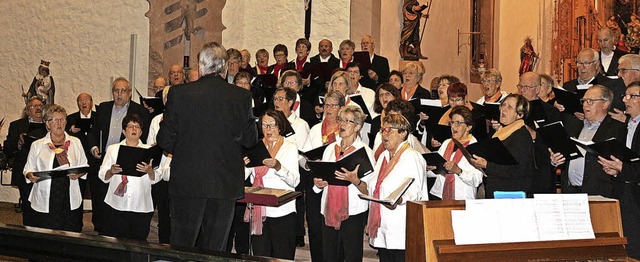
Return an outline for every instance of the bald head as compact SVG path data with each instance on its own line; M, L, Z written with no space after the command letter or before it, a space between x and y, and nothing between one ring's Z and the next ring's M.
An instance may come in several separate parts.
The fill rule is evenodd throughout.
M84 115L88 115L91 111L93 107L92 96L87 93L82 93L78 95L77 100L77 105L80 112Z
M172 67L171 65L169 72L169 76L170 84L173 85L183 84L185 81L185 75L184 68L180 65L173 65Z
M520 78L519 83L517 86L520 94L524 96L528 100L530 101L539 99L539 96L541 79L540 75L534 72L527 72L522 74Z
M330 40L326 39L322 39L319 43L318 47L319 49L319 53L322 58L326 58L331 55L332 51L333 51L332 47L332 43Z
M167 83L165 78L161 76L159 76L154 80L153 89L156 93L163 90L166 85L167 87Z

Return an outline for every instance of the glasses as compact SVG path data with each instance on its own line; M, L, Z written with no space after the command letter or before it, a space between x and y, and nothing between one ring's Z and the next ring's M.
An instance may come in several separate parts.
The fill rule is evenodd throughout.
M392 127L381 127L379 132L382 133L389 133L392 129L399 130L398 128Z
M112 92L118 94L122 94L126 93L131 92L131 90L123 89L113 89Z
M621 96L623 98L621 99L625 99L629 100L636 97L640 97L640 94L625 94Z
M448 122L449 126L459 126L465 124L467 124L463 121L450 121Z
M462 98L449 98L449 101L453 103L459 103L464 101L464 99Z
M497 83L497 81L493 79L485 79L481 80L481 83L484 84L493 83Z
M234 62L229 62L229 64L228 62L229 66L234 66L239 65L240 62L238 61Z
M48 121L52 123L65 123L67 122L66 118L58 118L56 119L49 119Z
M521 90L526 89L530 89L534 88L539 87L539 85L531 86L519 84L515 85L517 86L517 88Z
M43 105L41 104L39 105L33 105L29 106L29 108L38 109L44 108L43 107Z
M340 118L337 118L337 121L340 123L347 123L356 124L356 121L350 119L342 118L338 117Z
M286 99L286 97L276 97L274 96L273 100L279 102L285 101Z
M577 66L588 66L596 62L596 60L592 61L586 62L579 62L581 61L576 62Z
M361 42L361 45L368 45L373 44L373 42Z
M276 129L278 127L276 123L275 122L269 123L262 122L262 128L265 129Z
M324 107L331 108L338 108L341 106L338 104L324 104Z
M139 125L135 125L131 124L133 125L128 125L127 124L126 129L141 129L141 126Z
M581 98L580 101L581 104L584 104L585 102L589 105L593 105L596 101L607 101L606 99L600 98L596 99L586 98Z
M275 54L274 57L283 57L287 55L284 54Z
M628 68L618 68L618 70L619 72L624 74L625 73L628 71L640 71L640 69Z
M286 87L295 85L298 83L295 81L286 81L282 84Z

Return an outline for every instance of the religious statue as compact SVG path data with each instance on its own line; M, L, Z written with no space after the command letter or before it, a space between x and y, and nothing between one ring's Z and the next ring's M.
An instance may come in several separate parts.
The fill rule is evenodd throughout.
M614 15L613 17L613 15L609 17L609 18L605 23L606 27L610 28L614 34L614 37L617 39L621 33L621 29L617 22Z
M54 80L50 73L49 68L50 62L48 61L41 60L41 64L38 68L38 71L33 80L29 88L29 91L25 94L22 95L27 98L34 96L42 97L43 104L54 104L55 87Z
M627 25L627 30L626 43L633 53L637 53L640 48L640 22L638 17L635 13L631 15L631 20Z
M422 11L426 10L428 6L425 4L421 4L416 0L405 0L403 6L403 27L401 33L400 54L403 59L408 60L416 61L420 59L427 59L427 57L423 56L421 52L420 18L423 16L428 20L428 11L426 15L422 15ZM423 27L426 26L426 19L425 24Z
M520 54L521 64L519 68L519 76L526 72L533 71L535 67L538 57L532 45L532 40L529 36L525 38L524 43L520 50Z

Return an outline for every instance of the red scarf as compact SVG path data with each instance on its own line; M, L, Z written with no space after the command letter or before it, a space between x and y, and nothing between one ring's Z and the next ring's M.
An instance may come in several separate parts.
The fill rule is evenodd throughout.
M455 178L456 174L445 174L445 182L442 195L442 200L455 200ZM461 159L463 155L460 149L456 148L455 154L452 160L451 159L452 154L454 153L453 149L455 148L455 143L451 140L447 146L443 156L445 160L449 161L450 160L458 164ZM465 147L469 145L469 141L462 143Z
M342 67L340 68L346 69L348 64L349 63L353 61L353 56L348 60L350 61L346 61L346 62L342 60L341 59L341 63Z
M405 142L401 147L390 160L388 163L385 157L382 163L377 179L373 194L374 198L380 198L380 185L395 166L398 162L400 157L409 146L409 142ZM377 233L381 223L380 204L376 202L370 202L369 214L368 221L368 233L370 238L377 238Z
M246 209L244 215L244 222L249 222L249 218L251 217L251 235L262 235L263 223L266 220L265 207L266 206L254 205L252 210ZM264 187L263 177L268 173L270 167L264 166L259 166L254 168L255 175L253 185L255 187ZM274 158L282 145L284 141L283 137L278 138L278 139L273 147L270 147L268 142L266 138L263 138L263 142L267 147L268 150L271 157ZM251 216L250 216L249 212L251 212Z
M307 59L307 56L304 57L300 60L296 59L296 63L295 61L296 67L296 71L300 72L301 71L303 70L303 66L305 63Z
M279 76L279 74L280 70L286 66L286 63L284 63L281 65L275 64L273 68L273 74L276 74L274 75Z
M419 88L421 87L417 86L412 90L408 90L408 88L404 87L402 88L401 93L403 100L407 101L412 98L415 93L418 87ZM407 92L408 91L410 92Z
M267 70L268 70L268 66L257 66L258 68L259 74L266 74Z
M70 145L70 140L66 140L62 147L58 147L60 148L54 146L52 142L48 143L48 147L55 153L55 156L60 166L61 165L69 164L68 156L67 151L68 153L68 148Z
M324 119L321 126L322 140L323 145L329 144L335 142L336 140L336 134L338 130L339 125L334 125L333 127L329 126L329 122L325 120Z
M333 227L337 230L340 230L341 222L345 220L349 217L349 193L348 186L338 186L330 185L324 190L327 190L326 204L324 212L325 222L327 226ZM354 146L349 146L342 152L340 145L336 144L335 147L335 156L336 162L346 155L347 155L355 150Z

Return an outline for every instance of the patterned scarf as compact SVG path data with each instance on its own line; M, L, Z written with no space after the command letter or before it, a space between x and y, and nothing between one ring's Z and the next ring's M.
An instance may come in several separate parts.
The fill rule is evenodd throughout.
M327 190L327 195L324 213L325 220L325 224L339 230L341 225L341 222L345 220L349 217L349 193L348 186L338 186L330 185L324 190ZM339 144L335 144L335 157L336 161L356 150L354 146L348 146L343 152Z

